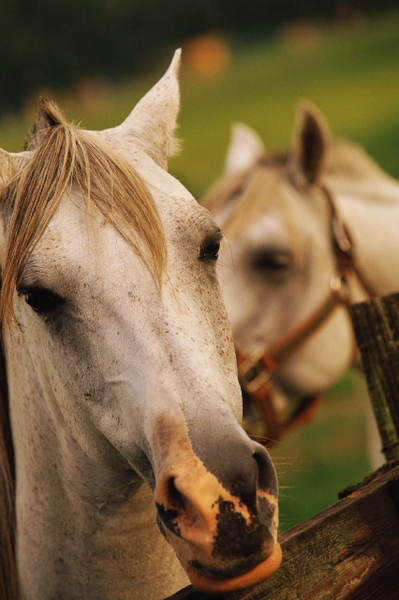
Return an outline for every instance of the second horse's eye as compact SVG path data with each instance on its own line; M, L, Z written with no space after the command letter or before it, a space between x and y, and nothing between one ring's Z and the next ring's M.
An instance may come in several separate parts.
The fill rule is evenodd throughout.
M213 240L202 244L200 254L200 259L204 261L208 260L213 261L217 260L220 247L220 240Z
M293 257L292 253L288 251L276 250L263 250L255 252L251 258L251 266L253 270L259 273L282 273L292 266L293 262Z
M56 293L49 289L38 286L26 288L20 292L25 298L26 303L37 313L41 315L47 315L52 312L57 308L64 304L65 299L60 296Z

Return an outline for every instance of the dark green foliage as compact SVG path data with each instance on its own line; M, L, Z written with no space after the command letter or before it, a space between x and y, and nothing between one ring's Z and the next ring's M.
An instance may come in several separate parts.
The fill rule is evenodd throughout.
M301 19L327 19L344 18L395 4L394 0L327 0L321 2L314 0L189 0L76 0L2 0L0 7L1 34L0 39L0 114L5 111L15 112L21 107L25 99L41 87L64 88L79 79L104 75L112 79L147 71L168 48L174 48L192 36L211 31L220 31L240 37L252 34L272 32L283 23Z

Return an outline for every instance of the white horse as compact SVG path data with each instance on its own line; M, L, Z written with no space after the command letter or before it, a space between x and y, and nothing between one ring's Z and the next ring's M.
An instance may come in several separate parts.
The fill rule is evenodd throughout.
M168 71L120 126L100 132L86 132L68 124L54 103L42 100L35 131L25 152L14 155L1 151L1 215L2 321L9 394L9 408L13 445L2 444L0 536L1 545L0 598L32 600L134 600L157 600L175 592L190 580L200 589L213 593L251 586L276 571L282 554L276 536L278 522L276 473L267 452L249 438L240 425L241 401L232 339L215 272L221 232L208 214L166 170L178 108L177 55ZM16 582L13 578L12 535L6 520L13 513L12 482L4 479L12 470L12 450L15 456ZM2 398L3 426L7 428L7 398Z
M226 173L205 196L203 204L207 206L226 235L229 244L222 244L218 269L239 360L243 388L256 397L268 423L266 434L273 438L279 438L287 424L292 424L304 406L311 407L315 398L340 378L357 357L354 335L347 308L348 303L365 299L370 295L383 295L399 290L399 183L383 172L361 147L351 143L331 139L325 120L311 104L302 103L291 147L285 154L274 154L267 151L258 135L244 124L235 126L226 161Z

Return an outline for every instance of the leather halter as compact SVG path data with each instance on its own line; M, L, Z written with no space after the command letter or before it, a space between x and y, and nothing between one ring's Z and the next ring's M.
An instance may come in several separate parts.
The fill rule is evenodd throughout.
M330 214L330 228L333 251L336 258L336 275L332 277L328 294L321 304L316 308L311 315L291 330L267 352L259 352L247 354L237 351L238 374L245 401L254 401L267 428L267 438L263 445L271 445L277 441L289 430L303 423L309 422L320 402L320 396L311 396L303 398L298 404L290 416L284 421L279 418L271 397L272 379L282 366L285 360L314 335L339 306L348 306L352 302L347 278L350 273L354 274L368 296L374 296L375 292L369 282L365 278L355 260L354 244L350 234L339 213L332 194L323 184L320 188L326 198Z

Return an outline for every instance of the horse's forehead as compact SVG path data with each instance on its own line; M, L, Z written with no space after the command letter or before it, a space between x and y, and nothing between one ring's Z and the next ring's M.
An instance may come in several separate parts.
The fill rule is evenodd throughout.
M245 222L246 215L242 215L242 223L238 232L230 241L228 248L224 245L222 251L232 253L237 260L246 259L247 253L254 253L258 251L278 250L292 252L298 264L302 262L306 255L306 247L317 247L321 252L320 243L325 237L322 232L325 225L319 210L315 208L319 199L311 193L309 197L299 192L287 181L277 181L273 189L273 193L269 195L272 190L268 189L268 195L259 203L258 208ZM218 223L224 228L218 215ZM235 219L235 215L231 213L230 218Z
M316 210L319 203L317 199L317 194L315 190L309 189L302 192L298 191L281 173L277 173L272 179L269 179L270 185L261 193L264 193L263 209L259 217L260 223L264 217L263 224L271 226L272 220L268 220L267 217L272 217L280 222L280 226L296 231L300 229L306 230L311 221L314 221L316 217Z
M280 166L259 164L255 164L250 168L235 175L227 175L221 183L220 190L221 195L225 197L217 214L217 221L222 228L236 222L238 218L241 230L249 227L264 214L276 213L282 218L289 219L295 206L295 191L286 179Z
M99 252L105 239L106 231L116 239L118 233L111 226L107 226L106 218L93 206L88 206L86 199L79 193L66 195L32 252L33 263L40 265L47 265L46 270L52 270L53 266L57 269L68 270L70 268L74 271L84 265L88 266L93 263L93 259L99 256Z
M287 226L287 223L284 217L274 212L269 213L265 212L255 221L249 229L249 238L254 245L274 244L279 245L289 245L291 241L291 228Z
M92 269L99 275L103 262L115 261L124 272L124 263L132 265L135 253L123 239L116 229L96 207L90 204L82 194L72 190L64 198L33 252L33 258L40 264L57 265L66 273L78 265L87 273ZM170 193L170 185L165 190L162 186L150 187L159 209L166 236L168 250L172 258L177 253L181 256L191 257L198 254L198 248L207 234L215 230L216 226L209 212L197 203L176 180L166 174L170 179L174 193ZM137 258L137 266L141 261Z
M101 227L105 224L105 218L95 206L88 203L86 198L79 192L72 189L66 193L57 210L51 220L43 237L49 236L53 239L67 238L74 235L76 240L79 233L87 229L89 220L91 224L91 228L94 230L96 226Z

